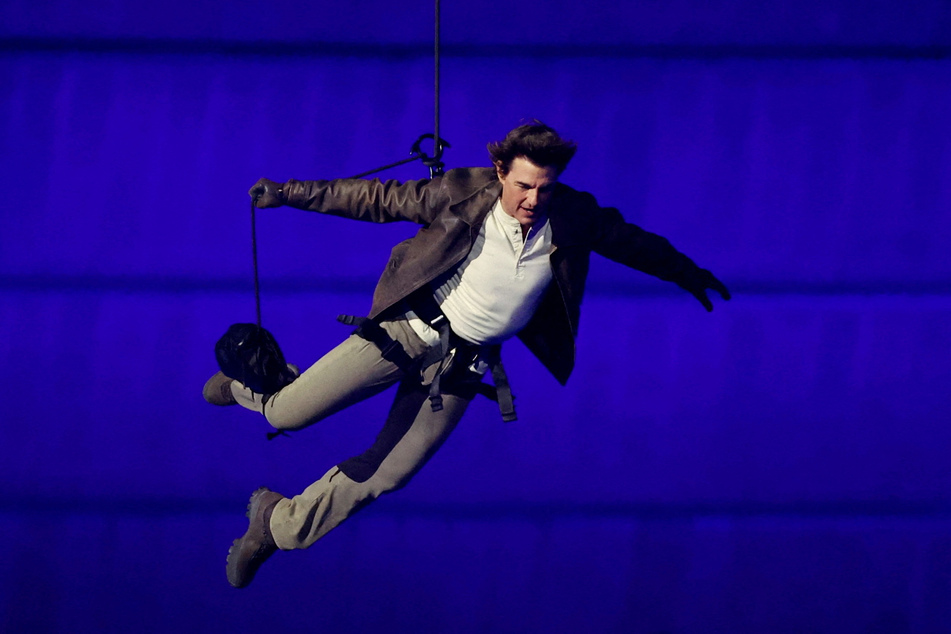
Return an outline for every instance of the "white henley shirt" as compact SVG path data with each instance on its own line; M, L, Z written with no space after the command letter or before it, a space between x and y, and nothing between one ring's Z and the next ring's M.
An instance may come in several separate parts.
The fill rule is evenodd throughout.
M484 221L477 239L466 259L447 277L433 281L435 299L452 325L453 331L467 341L478 344L495 344L510 338L528 323L552 277L549 257L552 249L551 230L547 219L534 225L524 237L518 220L503 211L500 198ZM411 327L427 344L436 345L438 334L410 311L407 315Z

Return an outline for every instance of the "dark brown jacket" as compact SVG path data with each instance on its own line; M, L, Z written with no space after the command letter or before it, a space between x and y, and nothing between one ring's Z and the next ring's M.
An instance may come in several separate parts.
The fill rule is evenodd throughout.
M483 221L501 194L501 185L493 168L453 169L438 178L404 182L372 180L290 181L283 186L288 206L377 223L405 220L423 225L415 236L396 245L374 292L370 317L382 316L408 296L464 260L478 236ZM670 245L667 240L624 221L617 209L600 207L593 196L558 183L548 207L554 248L551 257L554 283L550 286L531 320L517 335L563 385L574 367L575 341L591 251L665 280L679 282L697 265Z

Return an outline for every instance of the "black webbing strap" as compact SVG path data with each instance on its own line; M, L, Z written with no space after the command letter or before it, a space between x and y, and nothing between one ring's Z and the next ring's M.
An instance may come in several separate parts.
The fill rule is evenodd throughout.
M450 341L451 329L448 320L440 313L440 318L429 325L439 333L439 341L440 359L435 374L431 383L428 397L430 401L431 408L434 413L443 410L441 391L441 377L444 371L450 346Z
M442 411L441 377L448 359L452 336L451 326L427 287L409 297L409 306L417 316L439 333L440 360L429 388L428 398L433 412ZM381 351L381 356L405 371L410 371L413 361L399 342L394 339L373 319L348 315L338 315L337 320L344 324L356 326L355 334L372 343ZM485 360L490 369L495 390L481 382L477 391L498 403L503 422L510 422L517 419L511 387L501 361L501 344L482 347Z
M505 371L501 361L501 345L491 347L487 361L489 365L495 387L496 396L502 418L504 422L511 422L517 419L514 404L514 397Z
M430 387L430 401L434 411L442 410L442 400L440 394L440 378L450 345L451 325L427 286L413 293L408 299L409 306L417 316L437 331L440 335L441 361ZM486 354L486 361L490 368L495 388L494 392L487 386L481 383L478 392L497 402L504 422L510 422L517 419L514 406L514 399L508 379L501 361L501 344L482 347Z
M355 334L377 346L380 350L383 358L405 371L409 370L413 363L412 359L405 351L402 345L391 337L377 322L369 318L346 315L338 315L337 320L344 324L357 326Z
M449 321L443 313L428 287L423 287L412 294L408 299L409 306L415 314L437 332L439 336L440 360L433 379L430 385L429 396L431 407L434 412L442 410L441 381L441 376L444 370L450 347L451 329Z

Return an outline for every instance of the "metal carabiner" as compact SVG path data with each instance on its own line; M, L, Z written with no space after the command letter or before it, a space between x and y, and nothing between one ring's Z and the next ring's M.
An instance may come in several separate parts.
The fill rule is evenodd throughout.
M405 159L349 177L350 179L360 178L390 169L417 160L421 160L430 170L430 178L434 177L443 173L444 164L441 159L444 148L451 147L445 139L440 139L440 144L434 144L434 155L430 156L421 150L421 145L424 140L431 139L435 139L434 134L428 133L420 136L413 144L411 150L411 156Z
M411 149L411 154L416 154L429 169L431 178L443 174L443 169L445 165L441 160L445 148L452 147L447 140L441 138L436 142L434 133L427 133L420 136L414 143ZM434 152L432 156L425 153L421 148L422 142L428 139L434 140Z

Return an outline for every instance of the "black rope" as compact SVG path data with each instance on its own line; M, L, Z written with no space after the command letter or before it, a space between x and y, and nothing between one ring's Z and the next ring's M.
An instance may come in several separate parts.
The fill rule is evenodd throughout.
M406 164L416 160L421 160L430 169L430 176L434 177L443 173L444 163L441 161L443 150L451 145L439 136L440 132L440 0L435 0L435 20L434 53L435 76L434 89L434 133L421 135L411 147L411 157L354 175L348 178L361 178ZM259 270L256 237L256 203L258 199L254 198L251 203L251 229L255 300L257 324L260 328L262 322L259 277ZM429 138L433 139L433 152L431 156L422 151L421 146L422 141Z
M259 198L255 196L251 202L251 234L255 300L257 325L260 330L262 326L260 289L259 280L259 268L257 251L256 232L256 204ZM279 430L275 432L270 432L266 434L267 441L271 441L279 436L291 436L284 430ZM263 374L263 357L259 353L258 358L260 369ZM263 412L263 403L262 405L262 414Z
M435 75L434 86L434 134L423 134L416 140L411 149L411 156L402 160L349 177L351 178L361 178L421 159L429 169L431 178L442 174L444 166L442 159L443 150L451 145L440 137L440 0L435 0L435 21L434 54ZM258 328L262 325L259 274L256 234L256 204L259 198L253 198L251 202L251 231L256 317ZM432 157L421 150L421 143L428 138L433 139L433 152ZM283 430L266 434L269 441L281 435L289 435Z
M450 144L440 137L440 51L441 47L440 38L440 0L435 0L434 64L435 68L434 89L434 134L425 134L420 136L413 145L411 149L411 157L351 176L349 178L361 178L387 170L420 159L429 169L431 178L443 174L444 164L441 159L445 148L450 148ZM433 153L431 157L421 150L421 142L429 138L433 139Z
M390 169L425 157L425 154L417 154L408 158L377 168L349 177L353 179L360 178Z
M438 162L433 165L429 165L431 178L442 173L443 164L441 161L442 151L440 133L440 0L435 0L435 11L434 62L435 70L434 93L434 156Z
M426 166L430 168L430 177L442 174L444 165L441 159L442 152L444 148L451 147L449 143L443 139L440 139L440 144L435 144L435 135L427 133L420 136L414 143L410 151L412 156L393 163L351 176L348 178L361 178L370 175L417 160L421 160ZM428 139L434 139L434 146L436 149L433 156L426 154L421 148L422 142Z
M256 238L256 203L259 198L253 198L251 202L251 231L252 245L254 285L257 324L260 329L262 323L261 314L261 306L259 282L259 271Z
M434 69L435 73L434 84L434 134L422 134L415 142L411 149L411 157L354 175L348 178L361 178L406 164L416 160L421 160L429 169L431 178L443 173L444 164L441 160L443 152L450 144L440 137L440 0L435 0ZM259 277L259 271L256 236L256 208L257 198L253 198L251 202L251 230L256 316L257 324L260 328L262 323ZM421 146L422 141L431 137L433 141L433 152L431 156L422 151Z

